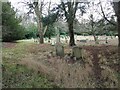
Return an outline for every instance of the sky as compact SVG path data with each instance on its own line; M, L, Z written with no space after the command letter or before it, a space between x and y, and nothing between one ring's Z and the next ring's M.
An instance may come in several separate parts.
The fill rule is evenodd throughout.
M26 7L25 8L23 3L18 3L21 2L28 2L30 0L8 0L11 2L12 6L13 6L21 12L25 13L24 12L26 13L27 12L29 11L27 10ZM59 3L59 0L44 0L45 3L51 1L53 3Z
M29 1L27 0L8 0L11 2L12 6L14 6L17 10L18 8L19 13L27 13L28 11L21 2L20 4L19 2ZM93 13L95 19L101 18L100 17L99 13L96 13L95 10L91 10L94 9L96 9L96 11L101 12L100 10L101 9L95 6L91 8L90 9L87 14L83 14L85 15L81 18L85 18L83 19L88 19L89 18L88 14ZM109 15L110 12L114 10L113 9L111 5L110 10L105 9L108 7L108 6L104 3L108 1L106 0L101 0L102 1L102 5L104 9L105 13ZM61 1L59 0L51 0L53 3L58 3ZM79 17L76 18L78 19L82 17L79 16L81 15L77 14ZM44 0L45 2L49 2L50 0ZM98 2L99 0L93 0L94 2ZM115 12L111 13L114 14L114 13ZM46 11L45 9L44 11ZM84 0L84 1L85 1L86 0Z

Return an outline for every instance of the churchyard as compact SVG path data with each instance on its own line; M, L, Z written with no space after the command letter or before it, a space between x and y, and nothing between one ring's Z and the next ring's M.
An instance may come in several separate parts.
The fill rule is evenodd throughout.
M1 15L0 20L1 21L0 40L1 41L0 46L1 65L0 72L0 89L13 89L13 88L17 89L19 88L29 89L39 88L37 89L46 88L58 89L71 88L77 89L86 88L92 88L96 89L101 88L115 89L120 88L120 0L34 0L0 0L1 11Z
M94 88L99 87L114 88L118 87L118 80L117 78L119 74L118 71L119 71L118 66L117 44L117 39L116 37L110 38L112 37L108 37L108 43L104 40L107 37L100 37L102 44L98 44L98 45L94 44L94 42L92 36L77 36L76 42L78 46L72 47L68 46L68 42L67 44L63 38L60 39L62 43L57 45L52 43L57 38L52 38L50 42L45 41L45 44L39 44L32 39L26 40L21 40L14 43L3 43L3 76L4 74L3 81L3 87L21 87L25 88L34 87L44 87L61 88L59 87L68 88L77 88L75 87L82 88ZM30 80L27 83L26 80ZM9 69L6 67L10 67ZM40 84L38 83L43 82ZM82 40L84 41L79 41Z

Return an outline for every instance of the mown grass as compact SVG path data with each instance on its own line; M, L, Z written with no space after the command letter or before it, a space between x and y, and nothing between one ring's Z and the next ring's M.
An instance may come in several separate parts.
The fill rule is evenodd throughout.
M31 43L19 42L14 44L16 45L15 46L11 48L5 48L3 45L2 52L2 88L52 88L56 86L54 85L45 77L36 72L33 72L35 71L29 69L25 66L19 64L19 61L23 58L28 54L27 50L29 46L30 44L31 46Z

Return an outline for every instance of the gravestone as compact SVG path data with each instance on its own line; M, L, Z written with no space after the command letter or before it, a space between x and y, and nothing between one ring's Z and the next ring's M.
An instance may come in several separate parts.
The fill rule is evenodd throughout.
M82 48L77 46L76 46L72 48L72 56L76 57L78 59L82 58Z
M58 28L56 27L55 26L56 34L57 34L56 37L56 43L60 43L60 32Z
M53 46L55 45L55 41L53 39L51 42L52 47Z
M56 27L55 27L57 35L56 38L56 47L55 45L56 51L56 55L62 57L64 56L64 48L61 43L60 40L60 32L58 28Z
M108 43L108 39L107 36L105 42L106 40L106 45Z
M88 41L86 40L80 40L80 42L86 43Z
M57 43L56 46L56 55L62 57L64 57L64 47L59 43Z

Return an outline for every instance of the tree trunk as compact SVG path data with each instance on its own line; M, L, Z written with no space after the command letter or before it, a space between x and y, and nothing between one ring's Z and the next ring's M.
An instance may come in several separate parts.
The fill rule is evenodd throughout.
M69 33L70 38L69 45L71 46L75 46L75 42L74 35L73 27L73 23L68 23Z
M97 43L97 39L95 35L93 35L95 43L96 45Z
M37 17L37 22L39 34L39 39L40 37L39 42L41 44L45 43L44 42L43 27L42 20L41 21L42 17L42 3L41 1L40 7L39 9L38 3L35 8L35 13Z
M95 43L95 44L99 44L97 37L94 35L93 35Z
M119 67L117 68L120 68L120 15L117 16L118 28L117 26L118 32L118 55L119 63L118 61L119 66L118 64ZM120 88L120 78L118 78L118 80L119 86L118 84L119 87L117 88ZM119 72L120 74L120 69Z
M118 42L119 40L118 47L118 54L119 62L118 63L120 67L120 10L119 13L117 17L117 20L118 24L117 22L118 26L117 24L118 34ZM120 83L120 78L118 78L118 82ZM120 9L120 4L119 6L119 11ZM120 88L120 84L119 87L117 88ZM119 3L120 3L120 2L119 1ZM120 74L120 71L119 72Z
M119 42L118 47L120 47L120 11L119 14L117 17L118 27L117 25L118 33L118 40ZM119 8L120 10L120 6L119 4Z
M39 22L38 25L39 35L40 41L39 39L40 44L43 44L44 42L44 37L42 27L43 29L42 25L42 22Z
M117 24L118 36L118 40L119 42L118 47L120 47L120 1L116 2L113 2L114 6L113 6L115 13L117 17Z
M118 28L117 26L118 32L118 40L119 42L118 47L120 47L120 6L119 4L118 7L118 11L119 11L117 16ZM120 2L118 3L120 4Z

